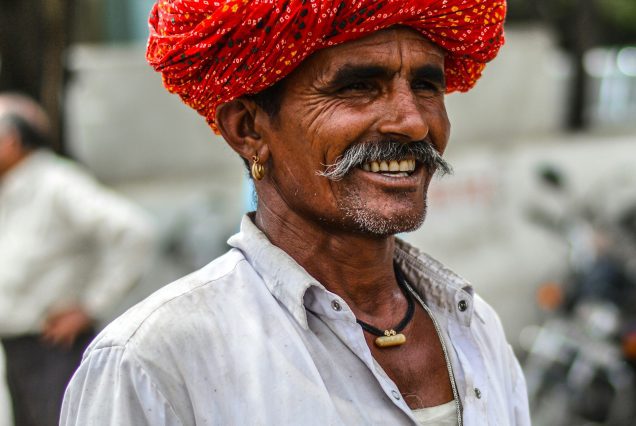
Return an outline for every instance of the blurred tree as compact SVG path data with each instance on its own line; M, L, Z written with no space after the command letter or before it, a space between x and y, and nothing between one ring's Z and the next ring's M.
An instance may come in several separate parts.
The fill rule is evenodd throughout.
M567 126L573 130L580 130L587 127L589 121L585 114L587 99L588 77L584 68L584 54L592 48L603 45L636 43L636 0L509 0L509 11L508 20L513 21L539 21L547 23L558 36L561 46L572 55L573 75L570 91L569 108Z
M72 25L71 18L75 0L0 0L0 91L19 91L36 99L44 106L52 120L55 138L53 148L59 152L64 152L62 133L62 111L65 75L65 70L63 61L65 50L69 42Z
M560 42L564 47L569 49L572 45L576 36L573 25L577 11L588 0L508 0L509 6L508 20L513 22L524 21L541 21L553 26L560 38ZM636 0L592 0L591 3L596 13L592 18L600 30L598 36L599 45L618 44L636 44Z
M605 44L636 44L636 0L603 0L598 2L601 14L602 42Z

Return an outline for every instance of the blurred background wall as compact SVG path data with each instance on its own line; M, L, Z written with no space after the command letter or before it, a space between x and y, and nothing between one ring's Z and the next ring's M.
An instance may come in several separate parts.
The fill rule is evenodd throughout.
M453 131L447 156L456 173L432 184L428 219L419 231L402 236L467 277L499 313L511 343L518 350L520 333L529 324L540 321L543 314L535 307L534 295L541 282L562 280L568 271L568 243L563 236L531 220L533 205L564 205L573 212L586 210L608 223L636 202L636 2L627 0L511 0L506 45L472 92L447 96ZM0 11L0 90L22 90L41 100L58 122L57 150L80 161L103 182L128 195L152 213L162 231L162 253L139 286L120 308L119 312L157 288L201 266L225 250L225 239L236 231L242 214L251 206L251 193L244 166L220 138L211 132L204 120L163 89L160 78L144 61L144 46L151 0L1 0ZM568 196L554 196L537 177L547 167L560 170L568 184Z

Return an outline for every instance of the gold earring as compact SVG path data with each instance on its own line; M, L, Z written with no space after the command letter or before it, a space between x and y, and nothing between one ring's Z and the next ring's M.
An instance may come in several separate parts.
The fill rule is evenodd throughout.
M251 171L252 177L256 180L262 180L265 175L265 170L263 165L259 163L260 160L257 154L252 157L253 162L251 167Z

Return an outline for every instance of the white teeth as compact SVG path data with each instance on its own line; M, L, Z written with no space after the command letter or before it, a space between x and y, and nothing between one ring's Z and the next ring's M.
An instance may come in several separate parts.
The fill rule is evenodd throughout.
M378 162L377 161L373 161L372 163L371 161L371 170L372 172L376 172L380 171L380 166Z
M407 172L413 169L410 168L410 160L401 160L399 164L399 171L403 172Z
M389 163L389 171L394 172L396 172L400 171L400 166L398 162L394 160L391 160Z
M389 171L389 166L387 162L385 161L381 161L380 164L380 171Z
M363 170L367 171L371 171L371 167L369 163L365 163L362 168L363 168Z

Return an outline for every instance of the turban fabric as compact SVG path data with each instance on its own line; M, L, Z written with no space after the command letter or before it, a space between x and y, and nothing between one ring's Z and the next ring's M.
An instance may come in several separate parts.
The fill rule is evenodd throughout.
M487 62L494 58L504 41L503 26L506 10L506 0L190 0L159 0L152 9L149 21L150 33L146 56L153 68L162 74L165 87L203 115L215 131L215 112L218 105L246 94L255 94L283 79L312 53L324 48L360 38L379 30L398 25L409 26L445 50L445 67L447 91L467 91L475 84Z

